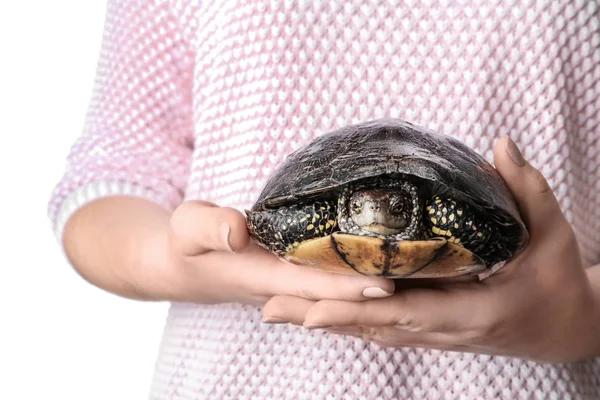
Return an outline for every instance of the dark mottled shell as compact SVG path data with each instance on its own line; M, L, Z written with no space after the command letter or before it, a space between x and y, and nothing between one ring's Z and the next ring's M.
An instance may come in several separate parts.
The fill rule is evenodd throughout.
M399 119L381 119L344 127L319 137L305 146L290 154L269 179L252 209L263 210L299 201L307 197L314 197L355 180L393 173L413 175L435 184L442 184L456 197L484 209L490 217L504 221L508 220L520 226L524 242L527 234L512 195L502 178L492 165L472 149L450 136L439 134Z

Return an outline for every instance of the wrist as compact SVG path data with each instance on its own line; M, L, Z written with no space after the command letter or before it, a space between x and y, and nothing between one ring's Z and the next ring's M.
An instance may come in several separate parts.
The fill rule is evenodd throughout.
M587 268L587 272L593 295L593 311L590 317L591 319L592 340L593 346L591 357L600 357L600 264Z
M125 264L129 266L126 270L127 276L125 280L131 287L131 291L135 293L137 298L144 300L165 301L173 300L173 291L177 287L175 275L179 269L169 242L169 230L168 218L161 218L151 221L147 221L137 231L142 234L131 236L127 246L127 260Z

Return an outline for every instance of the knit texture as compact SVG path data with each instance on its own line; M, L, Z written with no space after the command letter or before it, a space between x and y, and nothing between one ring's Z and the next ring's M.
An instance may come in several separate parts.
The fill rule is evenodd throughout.
M586 266L600 262L600 9L597 0L551 1L532 0L460 1L322 1L184 1L109 1L96 85L82 137L72 147L64 177L53 192L48 211L59 239L67 220L77 208L97 198L117 194L140 195L172 209L184 199L203 199L242 210L253 204L266 180L287 154L314 138L341 126L382 117L401 118L458 138L490 160L496 139L507 134L521 147L525 157L547 177L578 237ZM150 398L158 399L600 399L600 360L564 365L544 365L508 358L414 349L386 349L358 340L290 326L266 326L260 322L260 309L234 304L207 306L175 303L171 307L159 353Z

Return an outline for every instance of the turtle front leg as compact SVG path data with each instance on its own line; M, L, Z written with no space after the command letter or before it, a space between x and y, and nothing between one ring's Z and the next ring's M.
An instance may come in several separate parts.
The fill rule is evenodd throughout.
M262 246L278 255L282 256L306 240L329 235L335 230L337 224L335 203L327 201L317 201L313 202L281 207L272 210L258 211L246 211L248 228L251 236Z
M491 258L489 254L494 252L494 248L489 248L489 242L493 232L492 228L473 209L452 199L435 196L426 202L424 223L430 233L434 237L443 237L452 243L459 244L488 261Z

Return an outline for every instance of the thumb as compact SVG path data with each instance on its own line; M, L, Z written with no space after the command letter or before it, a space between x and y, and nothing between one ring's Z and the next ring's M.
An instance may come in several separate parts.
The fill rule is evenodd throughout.
M507 136L498 141L494 149L494 157L496 168L513 194L522 217L532 236L549 231L558 224L566 221L555 196L543 174L526 161L515 143Z
M188 201L181 204L173 213L171 217L171 236L175 245L182 254L189 256L199 255L212 250L223 251L242 252L248 247L250 239L246 226L245 217L237 210L226 207L220 207L215 204L203 201Z

